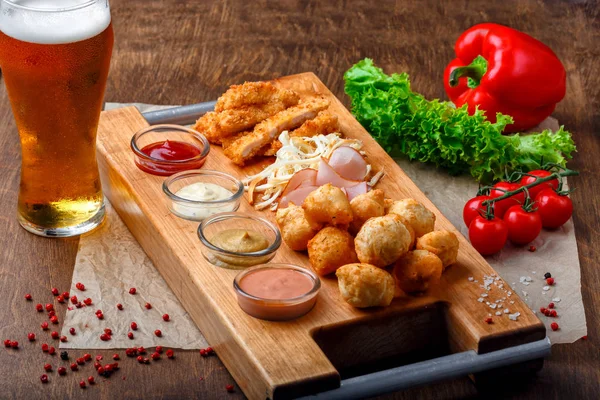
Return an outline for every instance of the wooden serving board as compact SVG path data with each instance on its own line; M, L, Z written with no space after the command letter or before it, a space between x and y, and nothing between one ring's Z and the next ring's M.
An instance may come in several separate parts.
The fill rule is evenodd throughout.
M322 288L315 308L304 317L290 322L267 322L250 317L238 307L232 284L236 271L214 267L203 258L197 232L198 223L181 219L169 213L161 188L163 178L144 173L135 166L129 144L134 132L149 125L135 107L102 112L98 135L98 154L104 192L123 220L156 266L246 395L252 399L289 398L339 387L340 376L361 371L364 366L375 368L417 360L447 352L473 350L482 353L543 339L545 335L544 325L516 295L506 299L504 307L521 314L516 322L505 316L495 317L492 325L483 320L496 311L477 300L483 292L483 276L497 274L374 140L314 74L306 73L275 80L276 84L298 91L303 98L318 95L331 99L330 111L338 115L342 131L346 136L362 140L370 162L376 170L385 169L386 175L378 185L391 199L413 197L437 214L436 229L454 230L460 241L458 262L447 269L439 286L424 296L393 300L391 307L363 310L352 308L341 299L335 277L322 279ZM213 146L204 168L219 170L241 177L262 167L264 163L240 169L226 158L219 147ZM295 252L282 245L273 262L288 262L310 268L306 254ZM274 220L274 212L256 212L244 198L239 211L254 212ZM495 285L508 283L498 280L490 293L490 299L503 297ZM480 282L468 281L468 276Z

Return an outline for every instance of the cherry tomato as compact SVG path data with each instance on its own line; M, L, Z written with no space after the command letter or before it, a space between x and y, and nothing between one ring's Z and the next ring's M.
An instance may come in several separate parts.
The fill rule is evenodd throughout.
M519 245L523 245L531 242L538 236L542 228L542 220L538 211L528 211L519 205L513 205L506 212L503 219L505 222L508 229L508 237L511 242Z
M505 222L501 219L493 216L490 220L478 215L471 223L469 227L469 238L474 248L482 255L490 255L499 252L504 246L506 242L508 234L508 229Z
M523 204L524 202L525 196L523 192L520 192L515 195L501 201L494 203L494 215L498 218L503 218L504 214L508 208L514 205ZM489 196L492 198L496 198L501 196L506 193L504 192L516 190L522 186L518 183L504 182L500 182L492 186L493 188L490 192Z
M534 170L527 173L534 176L524 175L520 181L521 186L525 186L534 182L539 178L544 178L550 176L551 172L544 170ZM535 199L537 195L543 190L547 188L551 188L558 189L559 183L557 179L554 179L549 181L533 187L530 189L528 189L531 199Z
M474 218L482 214L479 213L485 213L487 207L481 204L483 201L491 199L491 197L486 195L479 195L467 201L463 209L463 220L468 228Z
M555 229L560 227L566 223L572 215L573 207L571 199L566 195L561 195L552 189L547 188L541 191L536 198L536 204L542 220L543 227L549 229Z

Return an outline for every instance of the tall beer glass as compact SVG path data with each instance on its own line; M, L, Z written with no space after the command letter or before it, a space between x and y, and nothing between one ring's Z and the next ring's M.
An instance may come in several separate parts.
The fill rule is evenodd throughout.
M18 220L26 230L42 236L73 236L89 231L101 223L104 217L104 204L96 158L96 136L113 46L113 34L108 0L0 0L0 65L20 137L22 155L21 180L18 201Z

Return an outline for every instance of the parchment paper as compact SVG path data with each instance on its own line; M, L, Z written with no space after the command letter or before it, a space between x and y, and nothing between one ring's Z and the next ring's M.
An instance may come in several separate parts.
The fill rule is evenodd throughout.
M206 341L113 209L107 204L107 222L102 228L82 237L76 263L71 292L76 293L75 282L84 282L88 288L86 294L94 299L97 305L68 312L62 334L69 336L69 341L60 347L83 348L132 347L132 342L147 347L159 345L189 349L207 346ZM587 334L586 324L580 286L580 268L572 220L556 231L543 231L533 244L537 247L537 252L528 252L529 246L516 247L509 244L497 255L487 258L488 262L539 317L547 327L547 333L553 343L571 343ZM398 164L451 222L468 238L468 232L462 220L462 210L465 202L476 194L479 185L469 176L453 177L442 171L421 163L398 159ZM142 104L106 103L106 110L131 105L137 106L142 112L171 107ZM540 314L539 307L546 307L553 300L559 318L549 318ZM136 320L141 327L135 334L136 340L130 341L126 336L131 320ZM104 327L109 327L115 332L110 342L101 342L99 335ZM555 286L547 287L543 275L549 271L556 280ZM539 127L558 129L557 121L550 118ZM98 307L104 311L105 321L99 321L93 313ZM73 337L67 333L70 326L75 326L81 333ZM128 287L137 287L140 293L134 297L127 293ZM473 276L473 285L484 285L484 278ZM555 332L550 329L550 322L559 322L560 330ZM162 322L161 315L166 312L170 314L172 322ZM164 336L159 339L152 334L155 329L161 329ZM146 300L154 306L150 312L143 307ZM119 301L125 306L125 311L118 311L115 306ZM481 307L488 306L483 301Z

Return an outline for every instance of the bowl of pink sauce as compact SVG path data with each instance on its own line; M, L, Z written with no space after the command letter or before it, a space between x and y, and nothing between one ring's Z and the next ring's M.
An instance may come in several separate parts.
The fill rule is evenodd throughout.
M238 274L234 280L233 286L236 293L239 306L249 315L261 319L275 321L283 321L298 318L306 314L314 307L321 284L318 276L308 269L290 264L283 264L273 263L261 265L247 269Z

